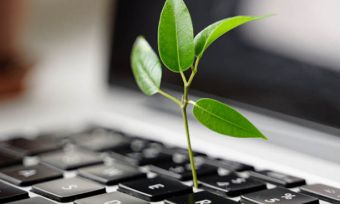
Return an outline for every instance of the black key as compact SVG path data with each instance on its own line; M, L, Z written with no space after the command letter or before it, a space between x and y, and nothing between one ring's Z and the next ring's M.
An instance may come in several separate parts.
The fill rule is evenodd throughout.
M21 158L14 155L12 155L2 152L0 152L0 168L14 165L20 164L22 163L22 159Z
M130 139L118 132L101 128L96 128L89 131L87 131L72 137L71 140L73 140L76 144L80 146L91 150L100 152L114 149L119 148L125 146L129 144L131 139Z
M139 171L134 167L129 166L124 164L115 163L113 164L108 166L106 165L102 165L84 168L79 170L79 175L101 183L107 185L114 185L118 184L118 183L140 178L146 178L146 174Z
M326 185L322 184L314 184L312 185L308 185L300 187L301 192L305 194L311 195L311 196L319 198L319 199L327 201L333 203L340 203L340 189Z
M22 186L29 186L38 183L55 179L61 178L63 175L63 173L53 168L44 165L38 164L40 165L31 166L27 167L21 166L14 167L2 170L1 170L0 174L0 178L9 182L15 185Z
M149 179L144 179L122 183L119 184L118 191L149 201L159 201L163 200L167 198L192 192L192 188L181 183L177 181L160 177Z
M56 150L61 148L61 145L56 143L53 141L47 139L41 138L33 139L19 138L15 138L4 142L0 144L0 149L3 149L14 154L22 156L31 156Z
M171 161L172 156L163 152L162 153L163 146L158 143L151 142L144 140L136 139L134 140L133 140L129 146L127 146L114 150L111 154L112 157L116 159L124 161L134 165L140 166L157 163L163 161Z
M243 171L254 170L254 167L250 165L234 161L223 159L218 159L220 158L214 159L210 158L206 158L205 163L206 163L210 165L226 169L232 171L240 172Z
M271 203L280 204L318 204L319 202L317 199L309 196L294 192L288 189L277 187L279 188L270 189L248 194L241 196L241 202L245 204L273 204Z
M51 165L60 169L66 170L70 170L79 168L87 166L99 164L103 163L103 161L101 157L97 154L87 151L75 148L75 149L71 148L69 149L65 149L64 151L60 151L52 153L41 155L41 161L46 164Z
M19 189L13 187L8 185L3 182L0 181L0 203L2 203L19 200L22 199L28 198L28 193Z
M172 155L172 160L177 163L187 162L190 161L189 155L188 154L188 150L183 148L175 147L171 147L173 148L164 148L163 151L164 152L168 154ZM196 158L202 158L208 156L205 154L200 152L194 151L193 152L193 156Z
M145 148L146 146L151 144L152 145L159 146L163 147L165 145L159 141L154 140L150 139L143 138L138 136L129 136L132 140L131 139L131 144L134 143L135 147L137 147L139 146L141 149L144 145Z
M232 174L224 176L219 176L217 175L200 178L199 177L199 182L203 189L209 190L221 195L226 195L232 197L238 196L242 194L253 192L261 190L266 189L266 184L261 182L250 178L246 178L240 177L235 174Z
M41 197L36 197L32 198L19 201L7 203L10 204L55 204L57 203L53 202Z
M68 202L86 197L93 196L98 194L105 193L105 187L96 183L81 178L75 177L76 178L63 179L52 181L47 182L39 184L33 186L32 191L36 193L44 196L51 199L61 202Z
M166 200L165 201L166 204L237 204L238 202L225 198L219 196L205 191L201 191L201 192L189 194L190 195L184 195L176 197L170 198Z
M288 188L291 188L303 185L307 184L306 183L304 179L292 176L278 172L276 172L268 170L263 170L261 171L252 171L248 173L250 173L250 177L260 180L277 185Z
M150 170L163 175L172 177L179 180L185 181L191 179L192 179L192 174L191 167L190 163L186 162L182 163L168 162L161 162L163 163L158 163L150 166ZM205 164L204 164L198 160L197 159L195 163L196 165L196 170L197 174L199 177L213 174L217 174L217 169L216 167Z
M43 132L39 133L39 134L36 139L39 140L39 139L48 140L56 144L57 145L62 147L70 143L70 135L71 135L75 134L75 130L67 129L69 130L61 129L57 129L59 130L55 130L46 132L47 131ZM79 132L78 130L77 134Z
M76 201L75 204L148 204L148 202L142 200L137 198L135 198L126 194L118 192L113 192L111 193L105 194L92 197L79 200Z
M188 150L186 148L174 147L169 147L171 148L167 148L163 151L170 153L169 154L179 153L178 154L188 155ZM195 156L199 156L203 157L208 156L204 153L196 151L193 151L193 155Z

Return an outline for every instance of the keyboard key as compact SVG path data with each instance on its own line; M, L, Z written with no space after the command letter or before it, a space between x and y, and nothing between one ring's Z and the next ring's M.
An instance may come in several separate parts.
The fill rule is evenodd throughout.
M118 183L140 178L146 178L146 174L139 171L134 167L129 166L124 164L115 163L113 164L108 166L106 165L102 165L84 168L79 170L79 175L89 179L94 180L103 184L108 185L114 185L118 184Z
M206 158L205 163L210 165L226 169L232 171L240 172L243 171L254 170L254 167L247 164L242 163L234 161L223 159L218 159L220 158L214 159L210 158Z
M192 179L192 174L191 167L190 163L186 162L182 163L168 162L161 162L163 163L158 163L150 166L150 170L163 175L175 178L176 179L184 181ZM196 171L198 176L204 176L213 174L217 174L217 168L213 166L208 165L201 162L195 162L196 166Z
M170 147L169 149L169 147L165 149L165 152L168 152L170 154L178 153L179 154L188 155L188 150L186 148L174 147ZM196 151L193 151L193 155L195 156L199 156L203 157L208 156L204 153Z
M219 176L217 175L200 178L199 179L199 183L204 189L209 190L221 195L226 195L230 197L233 197L238 196L242 194L253 192L261 190L266 189L266 184L256 180L249 178L244 178L240 177L235 174L232 174L224 176Z
M125 146L129 144L131 139L130 139L118 132L101 128L96 128L79 134L75 136L71 137L71 140L75 142L75 144L76 144L82 147L95 151L101 152L118 148Z
M190 160L187 149L177 147L174 147L170 148L164 148L163 151L165 153L172 155L172 160L177 163L181 163L190 161ZM200 152L194 151L193 152L194 157L198 158L202 158L208 156L205 154Z
M96 183L80 178L76 177L74 178L62 179L43 183L34 185L32 191L36 193L51 199L61 202L70 202L76 199L80 199L86 197L93 196L98 194L105 193L105 187Z
M241 196L241 202L245 204L273 204L271 203L280 204L318 204L319 202L317 199L309 196L294 192L287 189L282 188L278 187L279 188L270 189L248 194Z
M122 161L127 162L133 165L140 166L157 163L163 161L171 161L172 157L172 156L163 152L162 153L163 147L163 146L158 143L151 142L144 140L138 139L134 139L129 146L127 146L114 150L113 151L110 155L114 158Z
M165 201L166 204L237 204L238 202L225 198L219 196L205 191L201 191L201 192L189 194L176 197L170 198L166 200Z
M319 199L327 201L333 203L340 203L340 189L326 185L322 184L314 184L312 185L308 185L300 187L301 192L305 194L311 195L311 196L319 198Z
M53 202L41 197L36 197L32 198L19 201L7 203L10 204L55 204L57 203Z
M71 148L69 149L65 149L64 151L60 151L52 153L41 155L41 161L46 164L51 165L60 169L66 170L70 170L79 168L87 166L99 164L103 163L103 161L101 157L97 154L87 151L75 148L75 149Z
M269 183L284 187L289 188L297 187L298 186L305 185L306 183L304 179L292 176L278 172L271 171L267 170L264 170L260 171L253 171L249 172L251 177L255 179L261 180Z
M71 143L70 139L70 135L75 134L73 131L59 130L58 131L54 130L54 131L47 132L43 132L39 133L39 134L36 138L37 140L41 139L46 140L48 140L56 144L56 145L61 147L60 149L66 145L67 144Z
M28 198L28 193L19 189L13 187L8 185L3 182L0 181L0 203L2 203L19 200L22 199Z
M105 194L92 197L79 200L76 200L75 204L148 204L148 202L133 197L123 193L117 192L113 192L111 193Z
M63 175L63 173L53 168L44 165L38 164L40 165L31 166L27 167L21 166L14 167L2 170L1 170L0 174L0 178L9 182L15 185L22 186L29 186L38 183L55 179L61 178Z
M119 184L118 191L125 193L144 200L151 201L159 201L163 200L167 198L192 192L192 188L181 183L177 181L160 177L149 179L144 179L122 183Z
M50 140L42 138L34 139L19 138L15 138L1 143L0 145L0 149L10 152L17 155L24 156L31 156L52 151L57 150L61 148L61 145L54 142Z
M21 158L14 155L12 155L2 152L0 152L0 168L14 165L20 164L22 163L22 159Z

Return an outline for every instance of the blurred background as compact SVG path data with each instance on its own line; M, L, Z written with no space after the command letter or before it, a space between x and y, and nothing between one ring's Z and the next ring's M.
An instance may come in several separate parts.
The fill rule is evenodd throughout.
M110 18L108 14L111 9L111 1L107 0L100 1L82 0L69 0L56 1L31 0L27 1L22 1L27 8L23 34L21 35L25 51L32 59L36 60L36 65L31 75L30 85L32 90L38 94L41 92L52 94L62 92L66 96L63 98L55 98L52 100L65 100L99 91L104 87L105 81L104 73L107 68L107 51L106 44Z
M5 127L13 125L11 121L28 120L19 116L28 113L33 113L44 107L45 114L35 116L43 118L46 114L64 117L71 109L73 114L68 117L74 117L85 111L89 111L96 108L96 103L106 94L109 87L107 83L109 65L110 47L114 7L116 1L108 0L95 1L87 0L65 0L55 1L33 0L6 1L1 7L2 11L10 11L6 6L15 12L0 12L10 18L2 17L3 30L8 31L10 37L2 36L4 42L11 45L15 51L11 54L2 53L1 60L5 62L7 58L17 63L19 67L24 67L23 76L23 86L18 82L10 93L3 91L0 103L0 121ZM215 1L210 2L209 10L204 13L212 19L224 17L229 13L252 15L267 14L276 14L272 18L247 25L236 32L237 38L262 51L269 52L291 60L296 60L300 63L306 63L310 66L315 66L338 72L340 65L340 60L338 56L340 46L340 23L334 19L339 19L340 14L337 10L340 2L333 0L326 1L318 0L311 1L303 0L297 2L293 0L279 1L243 0L238 2L236 12L227 9L235 9L231 4L236 1ZM333 107L332 111L326 109L318 111L336 112L340 110L332 101L324 107ZM0 83L5 84L11 81L8 75L3 74ZM235 99L247 102L248 98L241 98L246 94L240 95L235 94ZM262 98L251 95L255 101L269 100L267 95ZM323 93L327 92L328 87L336 88L339 84L335 83L323 88ZM210 52L214 55L218 52L218 48L212 47ZM327 120L330 115L323 115L321 120ZM127 51L131 50L129 45L125 45ZM17 80L14 76L13 81L21 81L19 76ZM205 84L198 82L197 88ZM308 83L301 81L297 78L297 83ZM224 46L226 41L222 41L220 46ZM334 96L335 92L330 92L330 96ZM9 45L0 44L4 48ZM242 93L242 89L238 89L238 93ZM232 95L231 90L226 91ZM284 98L288 97L279 93ZM282 108L281 112L287 110ZM332 125L337 127L338 123ZM273 89L268 92L273 93ZM311 109L306 109L309 113Z
M68 117L80 118L79 114L90 107L93 100L97 100L100 95L108 88L106 81L108 48L107 46L110 18L109 14L112 9L112 1L108 0L95 1L87 0L67 0L55 1L33 0L10 0L1 3L0 10L9 12L1 12L1 30L10 31L7 21L15 25L15 34L11 33L9 37L4 37L0 41L4 41L7 45L2 45L3 50L7 47L15 47L16 52L23 56L32 66L24 78L24 90L14 90L12 94L1 93L0 108L0 123L3 129L15 129L19 125L24 126L35 120L40 124L46 116L53 118ZM16 43L7 43L10 37ZM23 115L30 116L34 114L35 118L23 117ZM0 86L5 83L0 76ZM11 13L8 8L16 11ZM18 81L14 77L11 81ZM71 110L72 114L67 115Z
M30 0L22 2L26 7L26 15L23 32L21 37L25 51L37 62L34 72L30 81L32 90L36 92L48 92L52 94L62 91L72 97L82 94L89 94L103 88L105 81L104 73L107 68L107 62L106 58L108 54L106 49L107 33L110 29L108 23L110 19L108 14L111 9L112 2L105 0L101 1L81 0L69 0L56 1ZM68 96L64 98L59 100L67 100Z
M130 61L131 46L138 35L144 35L153 48L157 51L157 29L160 12L166 0L1 0L0 9L0 168L24 160L24 165L30 174L28 166L38 162L65 170L65 180L80 174L83 167L96 168L88 173L90 179L115 177L123 173L134 175L127 167L112 168L121 161L143 167L145 162L165 164L165 168L157 171L168 171L171 175L176 154L180 153L184 159L178 165L186 172L189 168L182 121L179 117L178 107L158 95L147 97L138 90L131 72ZM340 0L184 0L190 10L194 26L195 34L217 20L236 15L274 15L263 20L253 22L231 31L209 47L200 62L199 71L192 85L192 97L212 97L231 105L243 114L267 136L270 140L224 138L197 123L189 113L193 149L199 158L200 152L207 153L209 158L219 165L223 163L233 171L239 169L245 175L250 166L244 164L254 165L256 170L271 169L274 181L294 182L300 178L289 177L289 174L308 179L308 184L316 182L339 186L340 176L339 172L340 156ZM181 84L179 76L163 68L162 87L180 98L177 85ZM236 191L249 192L258 188L254 181ZM1 170L0 191L3 186L2 180L9 180L14 174ZM79 186L60 182L69 200L69 191ZM40 195L53 198L56 194L51 190L42 188ZM63 197L58 185L51 184L47 186L53 188ZM29 187L24 189L30 191L30 197L36 196ZM90 166L101 163L104 158L106 164L98 166ZM274 172L288 172L288 177ZM324 193L320 187L320 196L324 199ZM108 187L108 193L117 188ZM151 170L150 165L142 172Z

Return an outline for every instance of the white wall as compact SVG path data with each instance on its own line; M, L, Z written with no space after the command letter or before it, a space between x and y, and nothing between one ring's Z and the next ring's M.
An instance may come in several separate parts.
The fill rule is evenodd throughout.
M31 94L36 97L46 100L61 101L65 103L71 102L74 103L74 100L83 100L83 97L91 98L92 94L102 91L105 81L105 75L107 63L107 39L109 14L111 0L59 0L55 1L37 0L27 0L27 14L25 31L23 34L23 41L29 54L32 58L37 60L37 64L31 76L30 81Z
M108 44L107 39L110 4L111 0L24 0L27 5L27 13L25 29L21 36L28 55L37 62L29 78L27 92L21 97L14 100L2 101L0 105L0 132L9 132L9 134L0 134L1 138L23 130L27 135L28 130L46 129L57 126L65 128L65 125L71 125L87 121L96 109L105 92L105 74L107 67L107 50Z

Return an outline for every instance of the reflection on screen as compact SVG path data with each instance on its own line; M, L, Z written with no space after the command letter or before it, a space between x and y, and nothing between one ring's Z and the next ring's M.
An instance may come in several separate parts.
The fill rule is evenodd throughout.
M329 64L316 64L301 56L312 56L306 46L294 51L289 51L278 38L284 38L292 34L291 30L280 31L280 36L268 37L272 35L278 35L277 27L270 25L279 24L284 19L289 23L298 21L288 13L283 12L280 17L272 17L263 23L255 22L248 26L231 32L217 43L210 47L202 59L198 74L192 87L198 90L225 97L267 109L333 126L340 127L340 98L338 92L340 88L340 73ZM137 35L143 34L152 45L157 50L157 30L159 15L163 2L151 0L137 1L132 4L128 1L122 0L118 2L113 40L113 48L110 75L110 82L116 84L121 82L132 81L132 75L130 71L129 58L131 46ZM261 4L250 4L257 9L248 10L246 1L230 0L187 0L188 7L191 11L196 33L214 21L227 17L244 13L249 14L268 14L270 9ZM178 83L178 76L165 71L163 79L170 84ZM257 25L265 31L257 30ZM294 45L300 47L297 40ZM307 49L306 54L300 53ZM130 86L135 83L124 84ZM267 38L268 42L262 44Z

